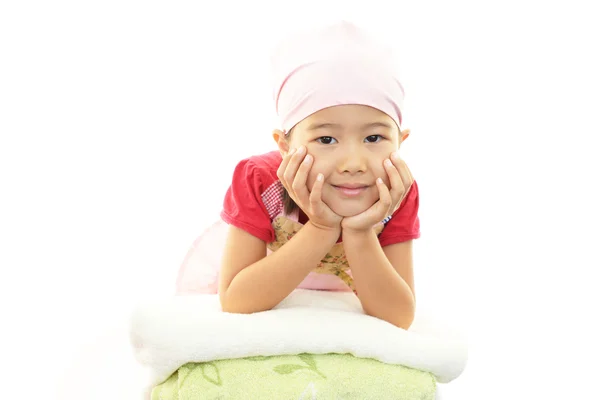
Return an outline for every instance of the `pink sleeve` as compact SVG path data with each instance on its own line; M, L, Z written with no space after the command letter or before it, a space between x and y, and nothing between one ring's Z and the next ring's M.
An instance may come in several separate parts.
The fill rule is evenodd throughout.
M402 202L400 207L392 216L379 236L379 240L382 247L396 243L416 239L420 237L420 223L418 215L419 207L419 194L417 182L415 180L408 193Z
M266 242L270 242L274 240L275 235L270 220L269 214L262 200L261 195L265 188L260 168L249 159L243 159L236 167L233 174L232 182L226 193L221 214L221 218L229 224L240 228Z

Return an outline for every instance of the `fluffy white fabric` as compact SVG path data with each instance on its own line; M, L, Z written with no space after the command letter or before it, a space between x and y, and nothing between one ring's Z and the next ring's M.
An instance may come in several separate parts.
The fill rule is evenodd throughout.
M407 332L384 321L365 315L358 299L351 293L325 292L297 289L273 310L252 314L230 314L221 311L218 295L191 295L143 301L132 314L130 333L136 359L150 371L148 388L161 383L185 363L258 356L289 355L304 353L350 353L357 357L377 359L382 362L403 365L433 373L439 383L446 383L458 377L465 368L467 357L466 342L460 334L430 312L418 311L413 324Z

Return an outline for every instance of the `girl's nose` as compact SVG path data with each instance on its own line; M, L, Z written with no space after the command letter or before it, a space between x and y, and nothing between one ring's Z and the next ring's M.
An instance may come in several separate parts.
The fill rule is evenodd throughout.
M348 149L341 156L338 163L338 173L348 173L353 174L362 173L367 170L367 158L363 151L355 149Z

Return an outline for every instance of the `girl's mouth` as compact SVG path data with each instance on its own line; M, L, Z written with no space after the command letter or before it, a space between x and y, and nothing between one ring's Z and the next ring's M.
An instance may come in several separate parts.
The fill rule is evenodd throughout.
M350 186L340 186L332 185L336 190L342 194L347 197L355 197L360 195L369 187L367 186L358 186L354 185Z

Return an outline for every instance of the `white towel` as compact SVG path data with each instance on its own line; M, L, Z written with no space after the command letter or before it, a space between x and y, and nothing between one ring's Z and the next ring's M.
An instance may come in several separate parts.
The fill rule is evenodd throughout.
M131 339L136 359L149 370L149 388L160 384L185 363L258 356L293 355L303 353L323 354L328 353L348 353L361 358L372 358L385 363L401 365L433 373L439 383L447 383L458 377L466 367L467 349L465 338L449 326L438 322L427 312L418 312L409 330L404 330L386 322L364 314L359 301L353 293L327 292L297 289L273 310L252 314L234 314L221 312L218 295L190 295L146 301L136 308L131 319Z

